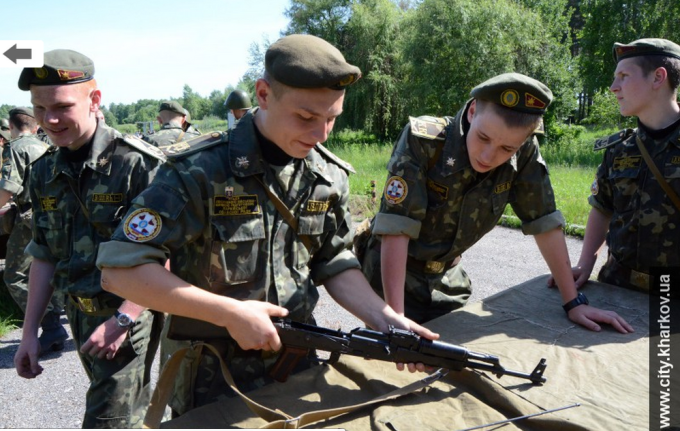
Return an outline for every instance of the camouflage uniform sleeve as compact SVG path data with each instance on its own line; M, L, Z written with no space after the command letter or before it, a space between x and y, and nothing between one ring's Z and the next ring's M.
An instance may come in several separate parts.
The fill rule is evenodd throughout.
M23 188L20 181L17 181L17 171L14 167L14 159L15 155L10 145L5 145L2 150L2 163L0 183L0 189L4 190L10 193L15 194L21 192Z
M337 224L337 229L328 236L319 250L315 252L312 260L310 263L310 275L316 284L322 284L324 280L332 277L346 270L355 268L360 270L361 266L352 249L352 243L353 235L351 214L349 210L349 184L346 171L338 169L338 175L343 176L335 181L336 184L342 184L341 190L338 201L336 202L333 210Z
M24 251L35 258L49 262L54 264L58 263L59 259L53 255L46 240L45 233L37 221L32 222L32 238ZM35 187L29 185L29 191L32 203L34 214L38 212L41 204L39 196ZM30 176L30 185L43 184L43 180L39 175L36 169L32 169Z
M206 195L198 186L189 173L189 167L177 162L170 161L161 166L150 185L135 198L127 214L112 236L112 240L100 245L97 261L97 265L100 269L104 267L132 267L148 263L156 263L163 264L169 255L197 237L202 232L205 215L202 196ZM144 229L139 227L143 223L148 228Z
M426 172L428 158L420 138L412 135L411 124L407 124L398 138L387 166L388 176L384 189L379 213L375 217L372 233L378 235L406 235L413 239L419 238L422 221L426 214L427 205Z
M602 163L599 166L596 173L595 179L591 187L591 194L588 198L589 204L604 214L609 215L613 214L613 193L609 181L607 181L608 165L608 157L611 151L607 150L604 155Z
M537 235L565 225L566 223L560 211L556 209L554 194L551 184L547 167L540 153L537 140L535 138L526 144L517 162L518 175L513 185L514 198L511 205L516 214L522 221L522 232L526 235Z

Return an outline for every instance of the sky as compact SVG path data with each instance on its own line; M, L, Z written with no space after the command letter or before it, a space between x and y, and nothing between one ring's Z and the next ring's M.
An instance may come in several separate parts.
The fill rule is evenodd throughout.
M121 0L108 2L73 0L62 2L35 0L30 2L8 2L2 6L3 23L0 27L0 41L43 40L45 52L54 49L73 49L91 58L95 65L95 78L102 93L102 104L135 102L140 99L165 99L182 97L184 84L189 85L194 92L206 97L214 90L222 91L230 85L235 86L248 68L248 50L253 42L275 41L290 22L283 14L290 0L136 0ZM18 90L17 82L22 68L0 68L0 104L30 106L30 93Z

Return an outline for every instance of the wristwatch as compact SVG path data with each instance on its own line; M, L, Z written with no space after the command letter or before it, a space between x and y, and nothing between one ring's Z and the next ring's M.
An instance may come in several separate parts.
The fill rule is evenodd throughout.
M567 313L572 309L580 305L588 305L589 303L588 299L587 298L583 293L579 292L576 298L568 302L562 306L565 312Z
M135 324L135 322L129 314L125 313L122 313L119 311L117 309L114 315L117 320L117 323L119 327L129 329Z

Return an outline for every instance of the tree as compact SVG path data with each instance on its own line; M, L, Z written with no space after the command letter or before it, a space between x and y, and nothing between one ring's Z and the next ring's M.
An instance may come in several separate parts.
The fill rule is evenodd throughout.
M511 0L424 0L415 12L408 15L403 31L407 36L402 53L407 67L406 87L409 98L407 103L413 115L450 115L469 98L470 89L484 80L501 73L515 71L534 77L549 86L555 95L555 102L550 112L559 117L568 116L575 105L575 80L569 48L568 40L562 41L564 33L568 33L568 20L553 20L550 26L560 25L565 27L560 29L546 28L541 15Z
M285 34L301 33L314 35L322 38L339 48L344 46L344 32L345 26L351 15L351 0L291 0L291 5L283 14L291 20Z

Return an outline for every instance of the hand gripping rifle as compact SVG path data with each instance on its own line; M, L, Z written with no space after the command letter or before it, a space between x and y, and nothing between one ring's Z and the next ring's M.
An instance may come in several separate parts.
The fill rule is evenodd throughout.
M486 370L499 377L507 375L530 380L535 386L547 381L543 376L547 361L542 358L531 374L506 369L501 365L497 356L483 353L473 352L461 346L423 338L413 332L390 327L389 334L362 328L356 328L348 333L296 322L286 319L282 319L274 323L284 348L271 373L274 380L284 382L299 360L312 349L330 352L330 358L324 362L333 363L343 354L397 363L422 363L427 366L442 368L457 371L467 368Z

